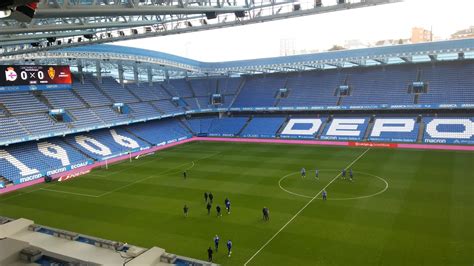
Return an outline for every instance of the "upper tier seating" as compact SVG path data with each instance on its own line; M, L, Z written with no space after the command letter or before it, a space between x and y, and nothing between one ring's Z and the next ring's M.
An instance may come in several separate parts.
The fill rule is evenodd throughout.
M54 108L59 109L61 108L66 109L81 108L85 108L86 106L69 90L57 90L55 91L43 91L42 94L47 98L49 102Z
M0 93L0 104L2 104L9 110L11 114L22 114L44 112L48 112L48 107L44 104L36 99L34 95L28 92L17 92L13 93Z
M87 79L85 79L84 84L77 82L73 84L74 91L86 102L92 107L102 106L107 105L111 105L112 103L102 92L95 87L91 80L95 78L91 77Z
M104 77L100 86L104 93L114 100L115 103L127 103L138 102L139 100L134 96L125 88L123 87L112 78L106 77Z
M163 92L161 88L161 86L150 86L147 84L141 84L138 86L135 84L129 84L125 86L141 100L139 101L151 101L165 99L169 99L170 97Z
M272 75L274 76L261 77L259 76L247 78L246 82L240 93L236 99L234 103L233 107L270 107L274 106L276 99L275 97L279 89L285 87L286 76L280 75Z

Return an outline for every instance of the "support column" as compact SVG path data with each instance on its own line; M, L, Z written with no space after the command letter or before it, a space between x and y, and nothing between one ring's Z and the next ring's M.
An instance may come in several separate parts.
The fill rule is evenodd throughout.
M169 83L169 72L166 68L165 73L165 79L166 83Z
M96 63L96 72L97 80L100 82L98 83L102 83L101 68L101 64L100 60L97 60Z
M83 67L82 62L81 60L77 60L78 72L79 76L79 80L81 84L84 84L84 78Z
M153 84L153 75L152 68L153 67L149 66L147 67L148 81L149 86L152 86Z
M124 71L123 67L122 62L119 62L118 64L118 68L119 82L123 87L124 85Z
M136 85L138 86L139 84L139 77L138 66L136 62L133 66L134 80Z

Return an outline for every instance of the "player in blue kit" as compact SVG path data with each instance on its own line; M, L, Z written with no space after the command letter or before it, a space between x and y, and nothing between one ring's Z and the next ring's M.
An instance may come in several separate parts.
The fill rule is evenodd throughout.
M322 196L323 200L327 200L327 193L324 189L322 192Z
M225 203L226 209L228 214L230 214L231 203L229 199L227 198L225 199Z
M349 175L350 181L353 181L353 174L352 167L349 171Z
M217 234L214 238L215 248L216 253L218 250L219 243L220 239L218 235Z
M346 177L346 169L343 169L341 172L342 179L345 179Z
M232 250L232 245L233 245L231 240L228 240L227 242L228 256L229 257L230 257L232 253L231 248Z

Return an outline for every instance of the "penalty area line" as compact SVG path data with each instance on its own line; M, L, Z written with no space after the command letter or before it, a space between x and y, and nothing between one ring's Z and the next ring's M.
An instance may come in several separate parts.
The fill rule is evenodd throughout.
M269 243L281 233L284 229L312 203L322 192L324 190L340 177L341 173L339 173L324 187L313 197L285 224L256 252L244 263L244 266L245 266L253 260ZM349 168L365 155L370 149L371 148L368 148L348 165L343 169L345 169Z

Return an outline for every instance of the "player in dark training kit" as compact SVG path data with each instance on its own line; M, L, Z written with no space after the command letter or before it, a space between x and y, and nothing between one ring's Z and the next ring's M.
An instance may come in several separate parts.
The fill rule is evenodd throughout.
M187 217L188 215L188 211L189 209L187 205L185 204L183 208L184 216Z
M205 191L204 196L205 201L207 204L208 198L208 193L206 192Z
M263 213L263 217L264 221L269 221L269 209L266 207L264 207L262 211Z
M345 179L346 177L346 169L343 169L341 172L342 179Z
M183 178L186 179L187 177L187 173L185 170L183 173Z
M349 171L349 175L350 181L353 181L353 174L352 167Z
M322 196L323 200L327 200L327 193L324 189L322 192Z
M209 200L211 204L213 203L213 199L214 197L212 193L210 191L209 196Z
M221 209L221 208L218 204L216 207L217 216L219 216L217 217L222 216Z
M207 251L208 253L208 261L211 262L212 262L213 258L213 251L211 247L209 247Z
M209 216L210 214L210 213L212 205L208 202L206 206L206 207L208 214Z
M306 170L307 169L303 168L301 170L301 176L303 179L306 175Z

